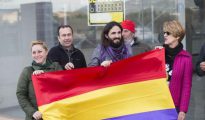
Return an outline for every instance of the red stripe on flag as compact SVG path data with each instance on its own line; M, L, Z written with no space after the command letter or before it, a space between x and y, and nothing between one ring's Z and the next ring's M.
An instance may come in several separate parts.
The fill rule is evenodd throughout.
M102 67L94 67L78 69L61 71L55 72L48 72L41 75L36 76L32 76L32 78L35 90L38 106L46 104L63 99L89 92L95 90L108 87L125 84L130 83L137 82L162 78L166 77L165 66L165 62L164 49L159 50L155 50L133 57L117 62L113 63L111 66L106 68Z

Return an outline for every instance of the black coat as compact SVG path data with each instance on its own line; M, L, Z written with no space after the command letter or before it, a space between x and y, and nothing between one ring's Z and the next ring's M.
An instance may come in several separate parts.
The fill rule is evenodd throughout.
M134 42L131 46L133 54L134 55L138 55L142 53L147 52L151 50L151 47L148 45L137 40L137 38L134 38Z
M63 68L65 69L65 65L69 62L73 63L75 68L82 68L87 66L86 63L85 58L82 52L78 49L74 47L72 47L72 49L68 52L69 51L65 52L67 51L59 44L59 45L52 48L50 50L48 54L48 59L52 60L54 62L58 62L62 67Z
M196 73L200 76L204 76L205 75L205 71L202 71L200 67L200 63L204 61L205 61L205 42L201 48L200 52L197 63L196 64Z

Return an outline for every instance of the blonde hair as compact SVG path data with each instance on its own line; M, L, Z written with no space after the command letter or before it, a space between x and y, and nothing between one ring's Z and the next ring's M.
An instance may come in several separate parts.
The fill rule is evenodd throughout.
M179 41L180 43L183 39L185 35L185 31L181 24L179 24L181 23L175 20L171 20L173 21L168 21L164 22L163 27L163 31L166 32L171 32L169 33L175 37L179 37Z
M33 46L36 45L41 45L47 52L48 50L48 48L46 44L45 43L45 42L38 40L33 40L31 43L31 50Z

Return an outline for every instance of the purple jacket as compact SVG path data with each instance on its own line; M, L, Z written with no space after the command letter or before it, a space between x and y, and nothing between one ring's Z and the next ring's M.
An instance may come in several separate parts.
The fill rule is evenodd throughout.
M183 50L181 52L176 55L173 66L172 75L171 80L169 86L170 90L175 106L179 108L180 111L187 112L188 110L189 103L190 99L191 92L192 80L192 57L187 51Z

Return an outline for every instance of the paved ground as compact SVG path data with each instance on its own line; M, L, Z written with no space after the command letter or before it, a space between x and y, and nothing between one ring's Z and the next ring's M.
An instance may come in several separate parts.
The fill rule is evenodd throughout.
M189 110L187 115L187 119L185 120L205 120L205 77L202 77L202 78L195 75L194 75L193 79L192 94L190 104Z
M201 78L195 75L193 77L193 82L192 93L191 100L190 104L189 111L187 114L187 119L185 120L205 120L205 77ZM0 120L24 120L24 114L21 110L19 106L15 106L13 107L4 109L0 109Z

